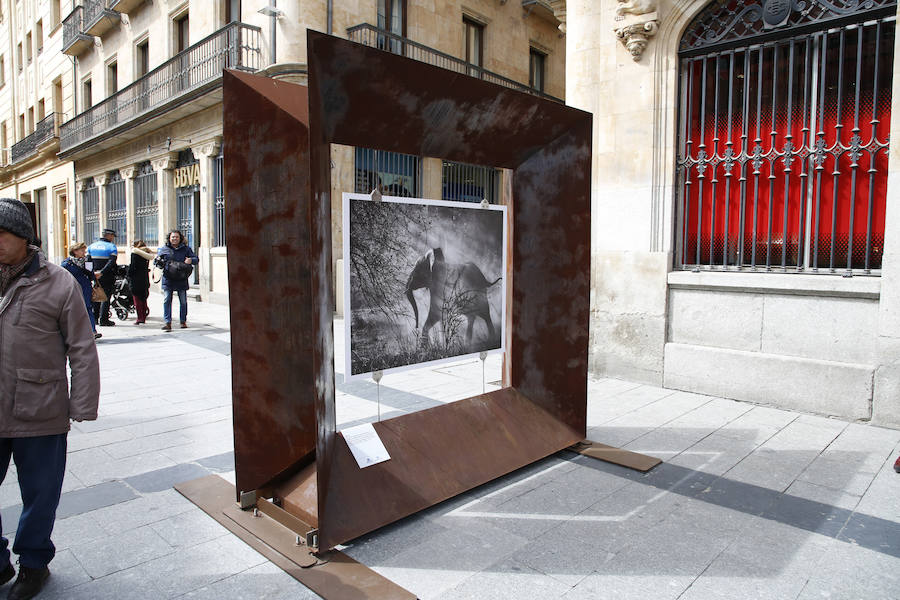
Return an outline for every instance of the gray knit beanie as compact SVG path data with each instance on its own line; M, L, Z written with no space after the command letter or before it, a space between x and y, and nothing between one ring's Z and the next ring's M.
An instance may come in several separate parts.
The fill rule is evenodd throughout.
M30 242L34 239L34 231L30 214L24 203L19 200L11 198L0 198L0 229L3 229L13 234Z

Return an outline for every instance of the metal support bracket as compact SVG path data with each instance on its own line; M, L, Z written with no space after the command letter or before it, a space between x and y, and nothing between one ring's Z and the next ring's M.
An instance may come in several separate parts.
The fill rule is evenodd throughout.
M310 529L306 534L305 538L306 542L306 546L310 549L311 552L317 552L319 548L319 540L318 529Z
M240 496L239 505L242 510L246 510L253 507L257 504L257 490L253 490L249 492L240 491Z

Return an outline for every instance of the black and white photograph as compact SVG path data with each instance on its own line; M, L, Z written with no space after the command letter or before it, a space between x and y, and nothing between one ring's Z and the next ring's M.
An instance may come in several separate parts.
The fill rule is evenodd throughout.
M343 236L346 352L347 378L358 378L378 371L387 372L453 360L486 352L502 352L504 348L506 245L506 206L386 196L374 201L370 195L343 193Z

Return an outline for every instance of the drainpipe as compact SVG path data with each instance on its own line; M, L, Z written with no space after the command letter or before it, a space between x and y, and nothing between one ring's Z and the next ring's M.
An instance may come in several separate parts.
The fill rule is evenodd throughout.
M271 51L271 61L273 65L277 62L276 57L276 18L277 10L274 10L270 18L270 29ZM276 9L277 5L277 0L271 0L273 9Z
M327 24L326 33L331 35L333 31L333 0L327 0Z
M77 61L77 57L72 56L72 76L73 112L73 117L78 114L78 93L77 74L76 67ZM64 108L60 106L60 111Z
M271 4L268 5L259 10L258 12L270 18L270 48L271 64L276 64L276 19L284 15L283 11L277 8L277 0L271 0Z

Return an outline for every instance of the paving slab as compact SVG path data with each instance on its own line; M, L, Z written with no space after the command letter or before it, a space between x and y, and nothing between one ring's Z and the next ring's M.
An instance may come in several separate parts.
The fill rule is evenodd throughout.
M588 437L665 458L665 463L645 474L564 451L345 544L343 551L425 599L638 599L643 600L900 598L900 477L891 467L900 449L900 431L613 379L588 381ZM43 599L214 598L318 598L172 489L172 484L214 472L234 482L232 431L229 318L226 307L191 302L188 330L159 331L160 296L151 294L151 327L108 327L98 344L103 382L100 420L75 424L69 438L67 474L54 537L58 550ZM499 356L386 375L378 387L370 379L343 381L343 351L335 353L339 428L372 421L387 418L497 387L503 362ZM3 529L15 529L20 503L13 464L0 488ZM185 360L190 367L163 386L146 356L159 357L157 368ZM336 345L342 349L343 321L335 320Z

